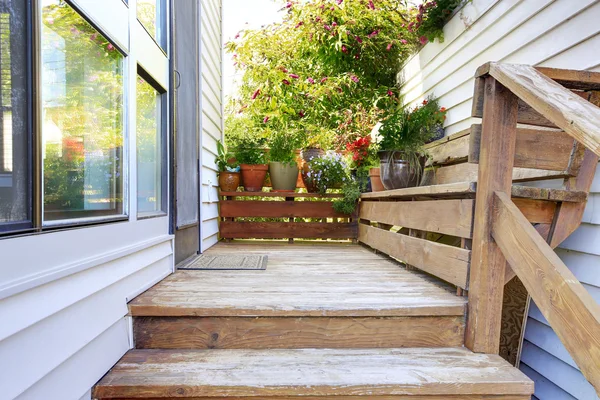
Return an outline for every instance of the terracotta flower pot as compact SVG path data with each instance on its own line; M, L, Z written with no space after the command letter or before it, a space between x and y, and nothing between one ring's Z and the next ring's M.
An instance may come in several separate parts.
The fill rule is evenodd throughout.
M245 164L241 164L240 167L245 190L251 192L257 192L262 191L262 189L268 169L268 165L266 164L253 165Z
M274 191L286 191L291 192L295 190L298 177L298 167L296 163L291 164L276 162L271 162L269 165L269 171Z
M372 191L375 192L384 191L385 189L381 180L380 175L380 168L371 168L369 172L369 175L371 182Z
M240 184L240 172L220 172L218 177L219 181L219 187L221 191L226 192L232 192L236 191Z

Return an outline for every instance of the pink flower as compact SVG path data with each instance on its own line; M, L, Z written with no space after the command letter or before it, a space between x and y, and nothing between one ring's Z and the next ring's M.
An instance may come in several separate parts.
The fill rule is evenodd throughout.
M320 22L323 20L321 18L317 16L315 19L316 22Z
M295 26L296 29L303 25L305 23L301 21Z
M340 5L342 4L343 0L337 0L337 4Z
M99 34L95 33L91 35L90 38L91 40L95 41L97 39L98 35Z
M408 43L407 40L403 39L402 39L399 41L403 44L407 44Z
M253 94L251 98L253 99L251 100L255 100L261 92L260 89L257 89Z
M292 7L293 3L292 5L292 2L288 2L286 5L286 9L287 7L288 9Z
M46 21L48 24L53 25L54 23L54 18L48 18Z
M293 79L298 79L299 77L298 75L294 74L289 74L289 77Z
M342 45L341 50L343 53L348 53L348 50L346 46L344 45Z
M327 31L331 31L331 27L328 25L324 25L324 29L329 30Z
M372 38L378 35L379 31L380 30L376 30L374 31L370 34L367 36L370 38Z
M354 55L354 58L358 60L359 58L360 60L360 54L358 53Z
M328 79L329 78L325 77L323 78L322 78L320 82L323 83L325 83Z
M305 116L305 112L304 111L300 111L298 115L299 115L300 118L303 118Z
M73 26L70 30L70 31L73 35L78 36L80 33L78 29L74 27Z
M316 81L312 78L310 76L307 80L307 82L311 83L312 84L316 83L314 82Z
M107 46L107 50L112 51L114 50L114 46L113 45L109 43Z
M282 67L281 66L281 71L285 73L289 72L288 71L286 68Z
M363 43L363 41L359 36L355 36L356 41L361 44Z
M335 21L334 21L331 26L334 27L338 25Z
M240 37L240 33L239 32L235 35L235 39L238 39Z
M387 51L390 51L391 50L393 46L393 42L391 43L389 43L386 48Z
M329 9L332 11L336 10L335 9L333 6Z
M356 83L360 82L359 81L359 78L354 75L352 75L351 74L350 79Z
M388 90L387 94L389 95L387 96L393 97L394 95L394 93L390 90Z
M286 85L290 85L290 83L287 79L283 79L282 82L282 83Z
M373 10L375 9L375 6L373 1L371 0L369 0L369 4L368 7Z
M267 116L263 119L263 123L267 123L269 121L269 117Z
M423 36L422 35L419 39L420 43L423 45L427 44L428 42L428 41L427 37Z

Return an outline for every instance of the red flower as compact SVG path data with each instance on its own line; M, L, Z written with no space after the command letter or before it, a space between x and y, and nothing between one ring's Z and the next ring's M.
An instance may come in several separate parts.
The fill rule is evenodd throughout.
M300 77L296 74L289 74L290 78L297 79Z
M390 42L386 48L387 51L390 51L392 49L393 43L393 41L391 44Z
M441 107L440 110L441 112L445 112L448 110L444 107Z
M259 90L261 89L257 89L253 94L251 98L253 99L251 100L255 100L257 98L261 91Z
M299 115L300 118L303 118L305 116L305 112L304 111L300 111L298 115Z
M355 36L356 41L361 44L363 43L363 41L359 36Z
M286 85L290 85L290 83L287 79L283 79L282 82L282 83Z
M369 0L369 4L368 7L373 10L375 9L375 6L373 1L371 0Z
M328 79L329 78L325 77L323 78L322 78L320 82L323 83L325 83Z
M429 104L428 103L428 101L427 100L423 100L422 104L425 105Z
M390 90L388 90L387 94L389 95L387 96L393 97L394 95L394 93Z
M263 119L263 123L267 123L269 121L269 117L267 116Z
M342 45L341 51L344 53L348 53L348 50L346 46L344 45Z

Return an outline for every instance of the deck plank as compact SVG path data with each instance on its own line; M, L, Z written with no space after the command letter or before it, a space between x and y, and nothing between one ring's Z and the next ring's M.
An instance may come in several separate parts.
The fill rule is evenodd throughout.
M270 257L266 271L179 271L130 302L130 311L133 316L167 316L296 317L366 317L387 316L391 317L412 316L463 316L465 308L465 299L456 296L447 289L412 271L408 271L397 264L358 245L336 244L275 244L271 242L249 243L222 243L209 250L206 254L266 254Z
M524 396L533 394L533 384L524 374L497 356L473 353L463 348L443 348L439 349L367 349L224 350L132 350L99 382L93 395L98 398L155 397L181 397L280 396L375 396L428 395L433 396L450 395L501 395Z

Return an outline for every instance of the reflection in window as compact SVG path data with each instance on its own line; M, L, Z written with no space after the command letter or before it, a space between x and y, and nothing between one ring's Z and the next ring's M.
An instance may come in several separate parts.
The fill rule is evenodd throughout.
M29 116L29 103L27 77L29 61L28 47L27 0L14 0L8 1L0 0L0 232L16 229L31 227L31 202L29 156L28 150L30 133Z
M44 217L45 221L120 215L124 214L123 176L124 108L123 100L124 92L123 65L124 57L105 37L98 32L69 5L63 0L43 0L41 39L42 111Z
M138 214L151 214L165 211L164 175L164 143L165 143L162 126L162 95L154 87L141 77L138 76L137 87L137 135L136 139L137 155L137 178Z
M138 19L149 33L163 49L166 49L166 42L167 38L166 31L166 0L137 0L137 17Z

